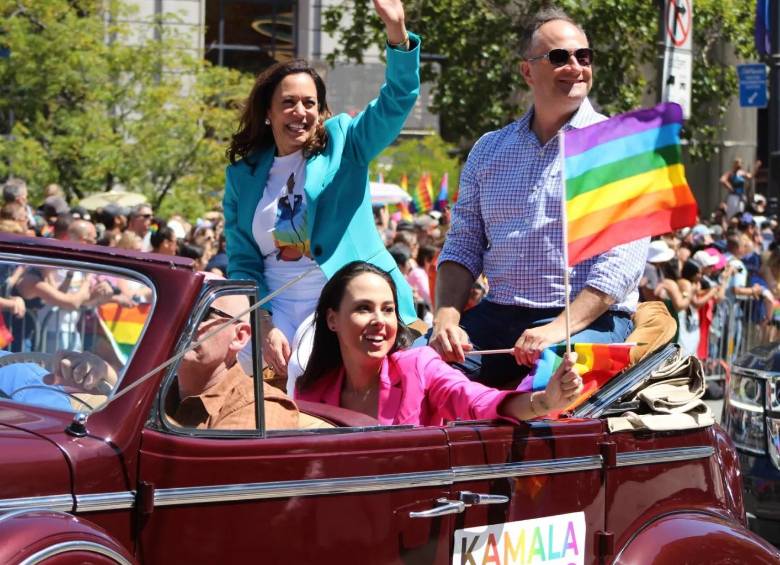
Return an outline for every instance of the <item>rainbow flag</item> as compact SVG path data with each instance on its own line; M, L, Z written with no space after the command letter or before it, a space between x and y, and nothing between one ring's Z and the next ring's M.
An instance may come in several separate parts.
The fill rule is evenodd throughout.
M630 351L633 344L616 344L572 343L572 351L577 352L577 361L574 367L583 379L583 392L563 411L568 411L579 405L590 397L613 377L627 367L630 361ZM531 373L522 380L516 390L522 392L532 392L544 390L553 375L562 362L565 351L565 344L559 344L545 349L542 353ZM552 417L557 417L558 413L553 413Z
M403 190L410 194L412 200L409 205L408 208L410 214L414 214L418 211L416 199L416 195L415 191L409 191L408 182L408 178L406 174L403 174L399 184ZM403 215L403 209L402 212Z
M432 209L433 205L431 192L429 188L430 180L427 178L429 173L423 173L418 182L416 189L411 194L414 206L413 212L418 213L424 213L429 211Z
M397 205L398 210L401 214L401 218L404 220L411 221L413 220L413 216L410 210L410 207L408 203L404 201L400 201Z
M119 306L118 304L109 302L98 307L98 319L118 358L123 364L127 362L129 356L140 337L150 310L151 304L140 304L130 308Z
M696 223L697 205L687 182L681 156L680 135L682 124L682 110L678 104L665 103L652 108L626 113L588 127L566 132L563 136L564 177L565 181L564 201L568 248L568 265L572 266L616 246L645 237L666 233Z
M443 212L449 205L448 182L448 174L449 173L445 172L442 178L439 192L435 206L436 210Z

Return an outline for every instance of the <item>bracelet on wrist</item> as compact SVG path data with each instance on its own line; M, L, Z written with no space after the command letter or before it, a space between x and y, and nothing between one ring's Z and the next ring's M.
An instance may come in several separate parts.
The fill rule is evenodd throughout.
M400 43L392 44L388 38L387 42L387 46L393 49L396 49L404 51L410 51L410 38L408 34L409 33L405 33L404 38Z

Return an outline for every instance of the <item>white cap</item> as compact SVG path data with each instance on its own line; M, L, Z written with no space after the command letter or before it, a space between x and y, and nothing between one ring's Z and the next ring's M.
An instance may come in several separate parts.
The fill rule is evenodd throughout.
M177 239L182 239L186 238L186 233L181 223L175 220L169 221L167 225L174 233Z
M703 250L700 250L694 254L691 260L695 263L701 268L710 267L715 266L719 261L717 257Z
M663 263L671 260L675 255L675 253L664 240L661 239L650 242L648 253L647 263Z

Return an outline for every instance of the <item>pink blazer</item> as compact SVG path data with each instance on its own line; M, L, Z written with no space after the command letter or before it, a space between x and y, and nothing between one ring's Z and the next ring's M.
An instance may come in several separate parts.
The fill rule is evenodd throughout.
M384 359L380 375L378 419L382 425L406 424L419 425L442 425L445 420L466 419L497 419L497 408L507 396L519 394L513 391L500 391L469 380L465 375L442 360L434 350L427 346L404 350L392 354ZM338 406L345 376L343 368L320 379L304 391L296 391L295 398Z

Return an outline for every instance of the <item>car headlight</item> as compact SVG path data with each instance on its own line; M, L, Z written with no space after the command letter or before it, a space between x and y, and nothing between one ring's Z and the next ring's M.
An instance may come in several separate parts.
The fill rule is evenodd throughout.
M780 471L780 419L776 418L768 417L766 419L767 437L767 449L770 459L775 467Z
M766 380L766 407L771 412L780 412L780 378L771 378Z
M727 396L724 406L724 427L729 433L738 448L757 454L765 454L767 449L765 426L766 426L764 407L765 398L764 394L764 381L753 377L732 373L727 389Z
M763 411L764 407L764 380L753 377L736 374L732 374L729 385L730 402L743 409Z

